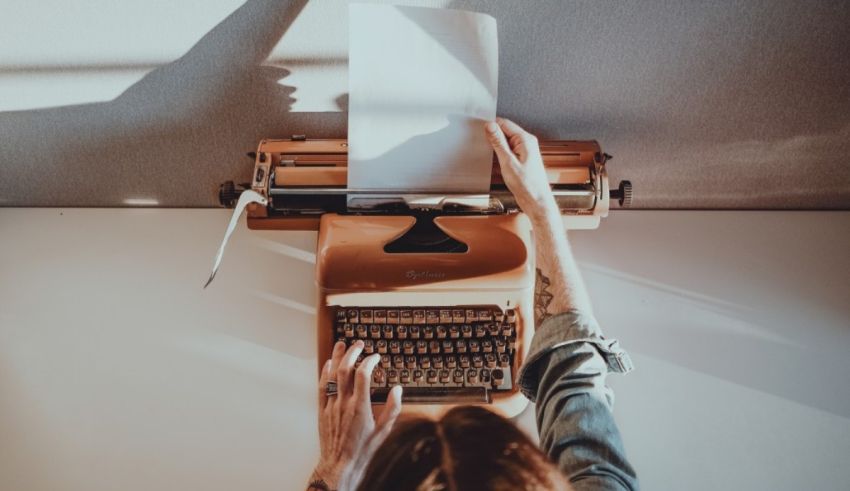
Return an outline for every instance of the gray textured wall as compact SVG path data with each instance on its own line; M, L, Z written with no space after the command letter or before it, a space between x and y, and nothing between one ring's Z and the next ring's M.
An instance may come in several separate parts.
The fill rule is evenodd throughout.
M636 206L648 208L850 208L850 22L850 3L841 1L751 1L679 2L655 0L637 2L513 1L454 0L448 6L488 12L497 18L500 31L500 112L523 123L543 137L597 138L614 158L609 171L613 179L629 178L635 184ZM259 139L301 133L317 137L345 137L345 112L291 112L293 87L286 87L286 67L345 66L345 57L316 56L264 63L301 9L300 2L249 0L196 43L184 56L153 70L112 101L0 113L0 204L22 206L122 206L129 196L152 196L160 206L216 206L216 187L225 180L247 181L251 165L243 154L255 148ZM307 6L320 12L317 23L296 40L300 45L319 45L347 29L344 2L327 0ZM32 67L0 66L0 74L38 70ZM61 2L51 15L74 15ZM299 86L298 92L309 96L311 86ZM344 108L345 96L340 92L338 102Z

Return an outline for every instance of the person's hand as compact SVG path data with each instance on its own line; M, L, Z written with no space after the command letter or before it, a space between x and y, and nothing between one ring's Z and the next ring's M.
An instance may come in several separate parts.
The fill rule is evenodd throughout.
M520 208L532 218L544 216L553 211L557 212L557 207L548 180L536 137L527 132L514 122L503 118L497 118L496 122L487 123L486 128L487 136L496 153L500 166L502 177L506 185L515 197Z
M314 473L314 479L322 479L332 489L337 489L341 475L348 465L363 452L373 452L388 434L401 410L401 386L394 387L389 394L386 405L376 420L373 414L370 398L370 386L373 371L380 360L380 355L376 354L366 357L356 370L354 365L364 346L364 342L357 340L347 351L343 342L335 343L331 359L326 362L322 369L319 386L319 430L321 457ZM337 381L337 395L327 395L326 388L329 381Z

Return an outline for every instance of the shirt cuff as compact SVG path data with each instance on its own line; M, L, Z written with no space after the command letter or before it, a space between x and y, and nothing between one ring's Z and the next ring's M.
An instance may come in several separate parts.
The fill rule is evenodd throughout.
M569 310L546 319L539 328L535 331L528 354L520 370L518 382L524 395L534 402L537 393L539 369L536 365L550 353L555 350L578 343L587 343L595 347L602 357L609 371L624 374L632 371L634 367L628 353L622 349L616 339L606 339L603 335L596 319L592 316L576 310Z

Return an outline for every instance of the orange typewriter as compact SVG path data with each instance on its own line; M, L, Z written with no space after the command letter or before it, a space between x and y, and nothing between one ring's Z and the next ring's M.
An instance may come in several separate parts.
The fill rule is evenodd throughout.
M402 384L406 409L433 411L452 404L486 404L507 417L520 413L527 404L515 380L534 333L533 302L535 274L533 236L530 225L501 179L498 163L494 159L490 195L474 206L457 196L439 196L432 199L372 199L376 192L347 188L347 144L345 140L309 140L301 136L286 140L262 140L256 153L253 183L236 187L231 181L222 185L219 196L223 205L232 207L242 190L251 189L267 199L268 205L253 203L248 206L248 228L268 230L318 230L316 278L319 293L317 322L319 364L329 357L334 343L339 340L349 344L359 339L365 342L364 356L377 352L382 358L372 378L372 403L383 403L391 386ZM608 211L611 198L628 207L631 200L631 185L624 180L616 190L609 190L605 166L609 157L595 141L545 141L540 144L549 179L567 228L595 228Z

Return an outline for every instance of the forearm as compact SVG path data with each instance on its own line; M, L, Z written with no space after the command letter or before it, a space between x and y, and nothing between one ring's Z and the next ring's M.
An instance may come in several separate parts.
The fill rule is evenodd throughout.
M591 302L570 246L560 213L552 198L549 202L543 203L535 210L528 213L534 231L537 274L537 283L535 291L535 320L537 325L541 325L544 320L553 315L570 310L578 310L592 316Z

